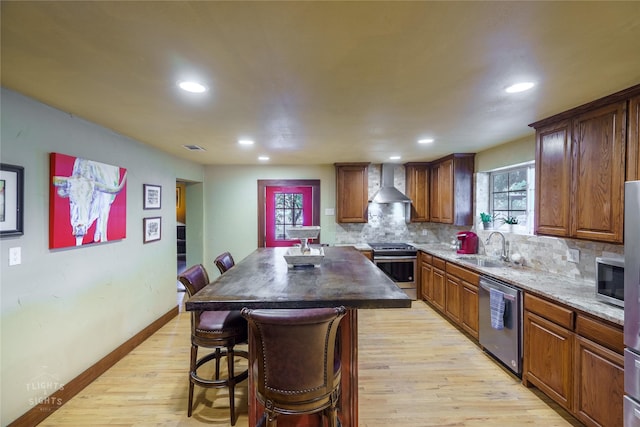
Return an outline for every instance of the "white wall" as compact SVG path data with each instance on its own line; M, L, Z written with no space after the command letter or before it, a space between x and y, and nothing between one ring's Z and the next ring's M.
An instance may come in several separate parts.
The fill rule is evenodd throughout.
M207 166L205 174L206 189L205 194L205 231L208 241L205 241L205 264L212 277L217 270L213 265L213 259L222 252L229 251L237 262L256 250L258 238L258 198L257 180L294 179L319 179L321 183L321 213L320 217L321 235L321 243L333 244L335 240L335 216L325 216L325 208L335 208L335 170L333 165L318 165L316 166Z
M39 103L14 92L1 89L1 139L0 156L1 162L23 166L25 170L24 235L0 239L1 325L1 424L5 425L32 408L37 401L54 392L56 387L69 381L168 311L176 305L176 217L174 197L176 177L202 183L205 169L200 165L178 159L96 125ZM49 152L73 155L127 168L127 237L123 240L85 247L54 250L48 249ZM162 185L162 210L146 211L142 210L142 187L144 183ZM142 218L148 216L162 216L162 240L147 244L142 244ZM191 185L188 197L196 206L193 215L198 216L198 199L201 205L205 184ZM22 265L8 267L8 249L19 246L22 251ZM191 261L198 262L203 250L195 249ZM202 227L195 224L192 233L202 235Z

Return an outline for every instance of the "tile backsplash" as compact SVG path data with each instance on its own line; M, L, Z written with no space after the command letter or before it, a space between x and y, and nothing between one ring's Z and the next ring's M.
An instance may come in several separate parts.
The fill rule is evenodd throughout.
M479 253L490 255L501 249L501 238L492 238L490 245L486 245L486 239L492 231L501 231L510 245L510 253L518 253L523 255L525 266L570 277L591 280L595 278L595 258L601 256L624 257L624 246L596 242L512 233L501 230L477 230L473 227L462 227L433 223L407 223L405 219L405 208L403 204L395 203L386 205L369 204L369 222L365 224L336 224L335 244L340 244L376 242L411 242L420 244L433 243L451 244L458 231L473 230L479 235ZM380 165L369 165L369 194L370 198L380 186ZM405 175L404 166L396 165L394 173L395 187L404 192L405 188ZM572 263L567 260L568 249L577 249L579 253L579 263Z

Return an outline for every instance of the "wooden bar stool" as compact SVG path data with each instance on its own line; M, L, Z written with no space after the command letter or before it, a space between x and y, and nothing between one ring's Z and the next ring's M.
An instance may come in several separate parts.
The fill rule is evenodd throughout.
M248 334L247 322L241 315L239 311L193 311L191 319L191 352L189 382L188 417L192 415L194 385L207 388L229 388L229 398L231 425L235 425L237 418L235 411L235 385L248 377L248 369L238 374L235 373L234 358L239 357L249 358L247 351L234 350L234 345L247 342ZM190 297L194 295L210 282L205 268L200 264L196 264L185 271L177 277L185 287ZM201 377L197 371L202 365L215 359L215 378L211 379ZM226 357L228 373L226 378L220 378L220 360ZM215 351L199 359L197 354L199 347L214 348Z
M257 399L265 406L265 412L258 425L264 425L265 419L268 427L277 427L277 415L290 415L319 413L328 419L330 427L340 426L337 414L337 406L340 394L341 373L339 351L336 350L336 337L340 321L347 311L344 307L331 308L254 310L243 308L242 315L247 319L256 347L257 359L253 367Z

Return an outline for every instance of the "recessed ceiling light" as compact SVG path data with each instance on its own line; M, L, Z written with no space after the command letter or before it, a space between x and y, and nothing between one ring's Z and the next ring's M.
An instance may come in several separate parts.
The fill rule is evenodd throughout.
M390 156L389 159L392 160L400 160L401 158L401 156Z
M432 138L424 138L426 139L421 139L417 141L420 144L426 144L434 142L434 139Z
M193 93L202 93L206 91L207 91L207 87L200 83L193 81L182 81L178 83L178 85L182 90Z
M252 140L246 139L237 140L240 145L253 145L254 143L254 141Z
M258 159L260 161L267 161L271 159L267 156L259 156Z
M532 82L520 82L522 83L517 83L510 86L504 90L508 93L516 93L525 91L530 89L534 87L535 84Z

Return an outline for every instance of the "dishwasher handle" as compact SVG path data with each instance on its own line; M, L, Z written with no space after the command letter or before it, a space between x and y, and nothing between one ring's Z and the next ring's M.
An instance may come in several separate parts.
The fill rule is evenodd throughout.
M504 293L504 299L514 302L516 301L516 296L505 293ZM481 288L489 292L492 287L486 284L481 282L480 285ZM493 289L498 289L494 287Z

